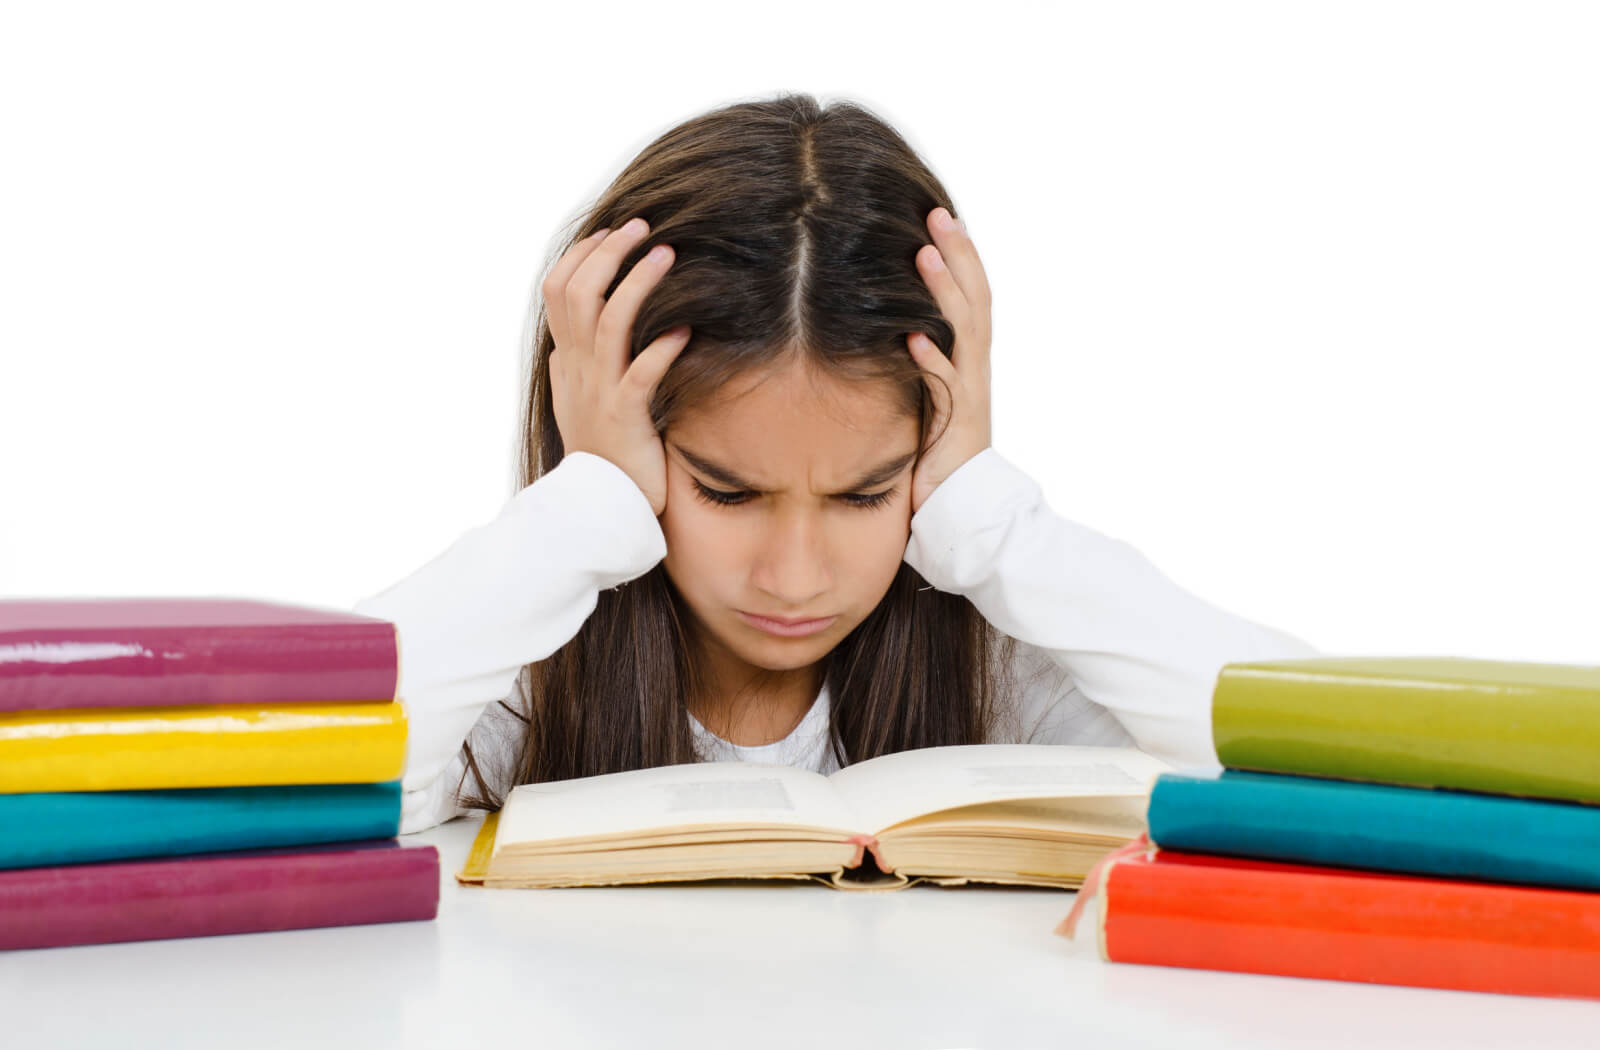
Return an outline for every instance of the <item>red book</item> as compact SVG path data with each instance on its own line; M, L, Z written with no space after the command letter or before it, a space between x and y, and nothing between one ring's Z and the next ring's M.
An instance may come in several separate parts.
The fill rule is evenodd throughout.
M398 676L398 643L393 623L346 611L258 599L193 598L0 599L0 712L74 708L309 702L394 701Z
M1108 857L1079 893L1086 900L1100 888L1100 951L1107 960L1120 962L1541 996L1600 999L1600 893L1299 865L1152 849L1139 842ZM1070 935L1079 910L1077 905L1056 931Z
M431 919L436 917L440 888L440 861L433 845L402 846L392 838L282 849L254 850L124 862L91 863L0 871L0 950L151 940Z

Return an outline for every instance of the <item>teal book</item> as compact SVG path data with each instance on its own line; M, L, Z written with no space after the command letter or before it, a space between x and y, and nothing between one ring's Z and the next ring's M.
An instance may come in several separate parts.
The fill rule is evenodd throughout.
M373 783L0 794L0 870L383 838L397 836L401 807L400 780Z
M1171 850L1482 881L1600 890L1600 805L1368 783L1228 769L1211 775L1162 773L1155 779L1147 811L1148 836L1155 845Z

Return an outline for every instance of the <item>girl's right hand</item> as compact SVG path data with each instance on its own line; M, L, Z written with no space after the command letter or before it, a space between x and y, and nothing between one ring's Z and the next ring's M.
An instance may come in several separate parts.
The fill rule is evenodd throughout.
M648 224L636 217L615 231L602 231L570 247L541 284L555 346L549 364L554 414L565 452L582 451L601 456L627 473L643 492L658 517L666 507L666 450L649 416L649 402L658 381L688 341L689 329L683 325L660 336L629 362L632 326L642 299L672 265L673 249L659 244L636 263L608 299L603 296L624 257L648 236Z

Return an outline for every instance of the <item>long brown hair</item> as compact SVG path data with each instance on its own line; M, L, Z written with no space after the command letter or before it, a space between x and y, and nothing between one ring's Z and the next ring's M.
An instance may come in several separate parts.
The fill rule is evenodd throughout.
M632 331L630 358L675 325L691 325L691 339L660 382L649 407L660 434L688 407L706 402L732 378L797 358L825 374L849 381L888 381L905 413L918 419L924 450L935 440L927 378L906 349L906 332L923 331L948 357L956 337L914 266L916 250L929 242L925 216L938 205L956 211L940 182L894 129L860 104L840 100L824 108L809 94L731 104L678 124L646 146L588 209L552 260L582 239L638 215L650 223L650 234L622 262L607 296L653 245L667 242L675 250L675 263L641 303ZM573 638L549 657L523 667L510 710L527 725L506 787L697 760L685 700L704 678L697 647L687 635L688 611L661 563L623 586L598 592L597 604ZM879 604L823 661L831 702L829 740L840 765L906 749L989 740L1014 641L992 627L965 597L936 590L904 562ZM554 343L541 302L529 354L531 378L523 408L522 485L531 484L562 461L564 450L552 408L549 360ZM504 800L465 743L466 766L478 783L478 796L461 798L467 807L497 809Z

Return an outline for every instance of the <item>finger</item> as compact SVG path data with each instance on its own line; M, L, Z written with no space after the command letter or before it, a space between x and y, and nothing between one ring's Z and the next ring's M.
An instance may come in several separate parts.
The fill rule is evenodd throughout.
M972 238L966 235L966 227L944 208L935 208L928 215L928 227L933 233L933 240L952 283L961 290L966 312L958 326L972 335L958 343L957 368L981 367L989 354L990 328L989 280Z
M609 231L602 229L569 247L543 281L541 288L546 306L547 322L556 346L560 347L570 345L570 330L566 300L566 287L576 269L602 241Z
M661 335L638 354L629 367L622 384L639 403L647 403L652 395L655 387L673 362L689 341L690 329L688 325L680 325Z
M930 290L941 313L959 333L969 329L972 309L963 291L948 268L942 253L933 245L925 245L917 251L916 259L920 273Z
M949 413L953 396L961 380L953 364L939 349L932 339L920 332L907 334L907 344L913 358L924 371L936 377L936 381L927 384L933 397L936 418L942 418Z
M951 382L960 377L953 363L930 337L921 332L907 333L907 345L914 359L923 369Z
M635 217L612 232L579 264L566 286L567 316L573 342L587 352L593 350L595 327L605 303L605 291L614 278L623 258L647 236L649 227L644 219Z
M628 355L633 327L642 301L671 267L675 256L672 247L658 243L635 264L606 301L596 324L594 336L595 352L611 363L615 375L621 375L628 367Z
M939 207L930 212L927 222L936 246L967 301L977 308L987 308L990 302L990 289L975 245L963 227L946 208Z
M917 258L922 275L934 297L941 313L955 330L956 338L949 360L955 369L964 371L970 367L981 369L987 366L982 351L987 345L978 320L979 311L975 310L944 263L941 255L935 246L928 245L919 250Z

